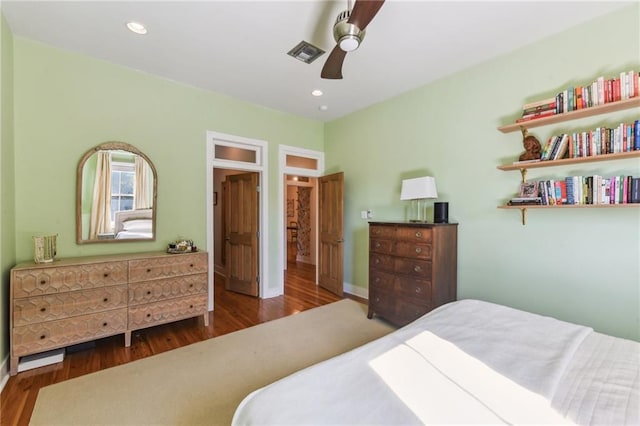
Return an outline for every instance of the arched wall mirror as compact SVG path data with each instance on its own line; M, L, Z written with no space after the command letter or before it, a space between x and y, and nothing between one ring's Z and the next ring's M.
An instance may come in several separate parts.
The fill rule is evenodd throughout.
M108 142L99 145L85 153L79 162L77 171L76 218L77 244L92 243L146 241L155 241L156 221L157 175L155 167L146 155L133 146L123 142Z

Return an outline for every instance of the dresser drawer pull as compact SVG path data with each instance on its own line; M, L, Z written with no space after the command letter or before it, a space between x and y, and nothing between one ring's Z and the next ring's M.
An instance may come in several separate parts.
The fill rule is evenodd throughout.
M194 264L190 264L190 267L193 268L194 266Z
M415 250L416 253L419 254L423 251L422 250L420 247L417 247Z
M375 248L380 248L381 244L378 242L375 243Z
M421 231L416 231L415 235L417 238L421 238L422 236L422 235Z
M190 309L194 309L192 308L194 307L191 303L190 308Z
M105 327L109 324L106 322L105 321L102 325L104 326L102 327Z
M45 336L44 334L40 336L41 341L42 340L46 338L46 334Z
M194 284L192 283L188 286L191 288L195 287L194 286Z
M149 273L151 272L151 269L149 268L147 268L146 272Z
M420 287L416 287L415 290L415 291L417 294L421 293L421 289Z
M380 277L376 277L375 279L375 283L379 283L380 281Z
M417 272L421 272L422 270L423 269L419 266L417 264L414 268L414 271Z
M46 308L44 307L43 306L40 310L40 312L46 312Z
M104 303L105 301L105 303L109 301L109 300L106 296L103 300Z
M146 293L147 295L151 295L151 291L149 289Z
M147 313L146 316L147 318L151 317L151 313Z
M42 285L44 285L48 282L47 281L43 279L43 280L40 281L41 286Z
M377 257L375 260L375 264L379 264L380 262L380 261Z
M109 277L109 273L104 273L103 276L104 277L106 278Z

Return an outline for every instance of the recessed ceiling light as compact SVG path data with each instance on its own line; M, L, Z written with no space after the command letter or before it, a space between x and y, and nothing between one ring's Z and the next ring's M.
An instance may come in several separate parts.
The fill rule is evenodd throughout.
M319 108L319 110L324 111L328 110L328 106L326 105L321 105Z
M323 93L321 90L317 89L316 89L311 92L311 93L313 96L318 97L323 95Z
M143 35L147 33L147 31L146 27L142 24L138 22L133 21L129 21L126 25L129 30L137 34L139 34Z

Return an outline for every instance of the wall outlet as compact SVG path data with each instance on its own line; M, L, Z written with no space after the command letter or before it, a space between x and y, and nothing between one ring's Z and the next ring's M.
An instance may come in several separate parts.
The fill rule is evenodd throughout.
M361 212L361 219L368 219L368 211L364 210L362 211Z

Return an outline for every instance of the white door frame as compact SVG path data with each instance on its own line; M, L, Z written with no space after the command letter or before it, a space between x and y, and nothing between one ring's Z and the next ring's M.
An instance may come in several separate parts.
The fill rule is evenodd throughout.
M268 174L267 145L266 141L210 131L206 131L206 160L207 164L206 201L207 205L206 212L206 235L209 269L209 275L208 279L209 293L208 310L212 311L214 307L214 225L213 221L214 211L214 168L228 169L257 172L259 176L259 185L260 189L259 200L259 242L258 253L259 265L258 269L260 278L258 290L260 298L267 297L267 283L269 259L268 242L268 195ZM255 152L255 159L253 163L248 162L227 160L215 158L215 150L216 146L232 147Z
M278 187L278 210L277 215L278 219L277 224L278 245L279 267L277 272L278 276L277 280L278 286L275 290L275 296L284 294L284 271L286 267L286 256L285 251L287 236L285 225L285 199L286 175L293 175L317 178L324 174L324 154L323 152L285 145L279 145L279 171L278 175L280 180ZM316 169L292 167L286 165L286 161L287 155L293 155L299 157L312 159L316 161ZM318 256L318 252L316 248L316 256L315 263L317 266ZM316 203L314 207L317 212L318 205L317 196ZM318 225L316 222L316 236ZM317 271L316 273L316 285L317 283Z

